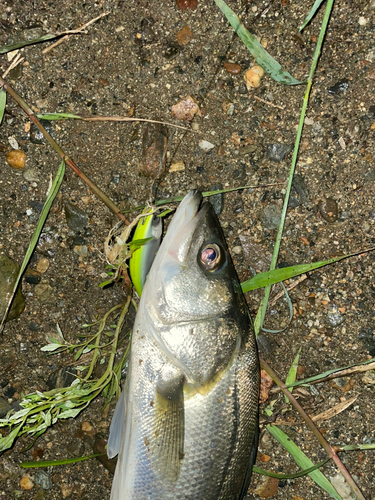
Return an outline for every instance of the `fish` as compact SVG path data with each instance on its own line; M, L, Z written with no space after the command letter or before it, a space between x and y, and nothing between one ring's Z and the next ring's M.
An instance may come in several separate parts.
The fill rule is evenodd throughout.
M255 338L249 312L218 220L211 204L203 202L200 191L190 191L179 205L153 262L143 289L132 334L129 364L126 380L112 419L107 447L108 457L118 456L110 500L242 500L246 494L257 449L258 435L259 363Z

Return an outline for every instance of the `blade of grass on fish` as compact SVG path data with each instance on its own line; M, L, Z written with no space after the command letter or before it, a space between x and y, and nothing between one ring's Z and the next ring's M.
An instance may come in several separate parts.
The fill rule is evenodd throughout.
M368 368L359 369L359 367L368 365L373 363L375 369L375 358L372 359L359 363L353 365L349 365L345 367L332 369L323 373L295 382L286 385L288 388L292 387L296 387L302 385L307 385L312 383L321 382L328 379L333 378L337 378L355 372L355 371L351 369L358 367L358 371L366 371L373 368L366 367Z
M65 163L63 160L59 167L58 171L46 200L36 228L32 236L15 283L3 318L0 327L0 333L2 333L3 327L12 302L21 279L34 250L36 246L44 224L49 212L51 206L58 192L65 173Z
M87 456L79 457L72 458L53 461L48 461L26 462L21 462L19 465L23 468L40 468L54 466L64 465L71 464L91 459L95 458L99 456L106 455L99 452L99 454L95 454Z
M305 469L299 472L291 474L286 474L274 473L270 471L264 470L254 466L253 467L252 471L266 476L275 478L280 479L292 479L302 477L309 474L314 471L318 469L327 463L330 459L331 458L326 458L325 460L307 469Z
M288 451L299 466L304 469L312 467L314 464L291 439L291 438L277 427L272 425L267 425L266 428L275 439ZM343 500L329 481L320 471L316 470L308 474L316 483L336 500Z
M297 373L298 364L301 351L301 347L300 347L296 356L289 370L286 380L286 386L295 382ZM285 394L284 396L285 400L288 404L289 400ZM292 393L293 389L289 388L290 392Z
M215 2L232 26L235 31L244 43L246 47L255 59L258 64L277 82L289 85L295 85L303 83L296 79L287 72L282 70L281 65L264 49L260 43L243 25L238 17L227 5L223 0L215 0Z
M1 125L5 110L6 102L6 94L5 90L1 88L0 91L0 125Z
M300 33L302 31L315 15L318 10L323 2L325 0L316 0L310 12L306 18L303 24L299 29Z

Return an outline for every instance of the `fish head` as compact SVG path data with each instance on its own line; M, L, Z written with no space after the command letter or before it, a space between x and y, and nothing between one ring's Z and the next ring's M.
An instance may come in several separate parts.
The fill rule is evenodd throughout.
M143 292L142 298L152 319L160 325L168 325L180 322L202 321L224 316L234 309L240 310L243 299L239 284L219 222L211 204L207 201L202 204L202 194L197 191L191 191L182 201L172 220L153 264Z

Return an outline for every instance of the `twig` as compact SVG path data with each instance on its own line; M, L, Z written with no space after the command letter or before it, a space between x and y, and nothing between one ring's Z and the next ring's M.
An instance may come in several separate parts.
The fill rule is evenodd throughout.
M327 441L315 425L311 418L307 414L295 398L290 392L274 370L260 357L260 365L267 372L280 388L281 390L289 400L294 407L302 417L319 442L326 451L328 455L335 463L340 470L345 479L360 500L366 500L350 474L340 459L335 451Z
M265 100L255 95L253 95L254 98L262 102L267 105L283 110L285 109L285 107L278 105L274 104L271 102Z
M96 116L90 117L80 116L81 120L90 122L101 121L114 121L121 122L125 121L136 122L144 122L160 124L169 126L181 129L190 132L197 133L197 131L190 129L186 127L180 126L172 123L153 120L149 119L129 117L113 116Z
M101 18L109 14L109 12L105 12L78 28L74 33L75 34L79 33L86 28ZM74 34L72 33L71 33L64 36L58 40L42 51L43 55L47 53L67 39L69 38L70 34Z
M124 215L123 215L118 207L82 172L72 159L70 159L41 124L29 106L18 94L15 90L11 87L0 77L0 88L3 87L12 97L29 117L32 122L33 122L63 161L64 160L72 169L89 187L96 196L120 219L127 225L130 223Z

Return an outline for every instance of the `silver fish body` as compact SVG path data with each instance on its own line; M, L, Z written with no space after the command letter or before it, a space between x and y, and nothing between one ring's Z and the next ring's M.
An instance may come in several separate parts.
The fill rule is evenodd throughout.
M115 411L110 431L108 456L119 454L110 500L240 500L246 494L257 445L259 370L256 344L246 304L218 221L210 204L205 202L200 210L201 193L192 191L182 201L170 225L150 271L142 295L132 335L129 368L124 389Z

